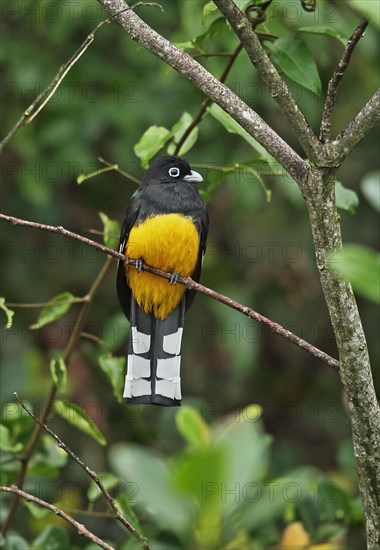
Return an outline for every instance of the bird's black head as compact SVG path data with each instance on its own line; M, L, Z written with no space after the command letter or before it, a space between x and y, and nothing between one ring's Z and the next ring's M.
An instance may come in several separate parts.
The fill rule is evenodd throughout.
M164 184L177 183L183 181L185 182L196 183L203 181L202 176L197 172L192 170L188 162L184 158L172 156L163 156L153 161L143 178L141 186L146 186L152 184Z

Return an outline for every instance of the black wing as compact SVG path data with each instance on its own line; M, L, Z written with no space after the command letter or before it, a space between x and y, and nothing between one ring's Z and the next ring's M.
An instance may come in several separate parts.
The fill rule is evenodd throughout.
M206 206L199 221L200 223L200 244L198 258L196 266L194 272L191 277L194 281L199 282L201 273L203 258L206 250L206 246L209 224L209 218ZM187 312L193 301L196 293L196 291L192 289L186 289L186 302L185 311Z
M139 213L140 207L140 202L137 193L132 198L128 205L123 222L120 238L118 252L124 253L126 244L131 230L135 223ZM128 320L130 319L131 297L131 290L127 283L125 271L125 264L119 260L118 264L116 285L117 287L117 292L120 304L123 311Z

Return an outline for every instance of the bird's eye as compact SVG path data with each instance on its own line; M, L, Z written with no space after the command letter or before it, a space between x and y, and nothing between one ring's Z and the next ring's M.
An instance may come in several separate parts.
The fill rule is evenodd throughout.
M172 167L168 170L168 174L172 177L178 177L180 175L180 171L179 168L175 167Z

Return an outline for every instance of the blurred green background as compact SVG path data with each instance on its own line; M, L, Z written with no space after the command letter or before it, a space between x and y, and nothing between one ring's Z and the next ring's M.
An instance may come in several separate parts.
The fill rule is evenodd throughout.
M110 382L99 366L99 355L110 350L122 357L127 340L127 323L120 311L116 295L114 267L96 295L84 330L107 343L106 347L84 338L68 367L68 387L62 399L80 405L107 438L105 447L53 414L51 425L95 471L112 472L119 482L118 495L131 502L145 534L160 548L265 548L279 543L287 525L300 520L314 544L332 541L329 547L361 548L364 544L364 527L354 466L349 422L338 374L312 356L223 305L199 295L187 317L182 352L183 410L127 406L116 401ZM3 152L1 164L2 212L26 219L64 227L92 238L91 230L103 231L99 211L120 222L136 185L117 172L105 172L78 185L75 178L102 168L98 156L139 178L144 173L133 147L151 125L172 127L185 111L194 116L204 97L182 77L132 41L114 21L96 33L95 41L66 77L50 102L31 124L20 129ZM216 119L208 115L200 125L198 139L185 158L205 177L202 192L209 197L210 234L201 282L260 312L336 358L336 345L314 262L312 241L305 204L294 182L285 175L275 175L264 165L264 181L272 196L269 202L258 179L242 167L232 174L219 171L237 163L256 163L259 155L241 137L228 133ZM96 1L15 1L2 3L2 135L8 132L29 104L100 21L108 16ZM45 302L64 291L84 296L104 261L104 256L69 239L40 231L2 224L2 294L9 303ZM14 403L14 390L39 412L51 386L49 360L54 350L65 348L80 306L74 304L65 317L35 332L28 327L36 321L39 309L17 308L12 329L6 330L2 319L1 401L4 405L2 420L14 440L25 444L32 426ZM86 492L89 481L75 464L67 463L48 438L42 438L26 488L69 509L86 509L90 514L79 519L118 548L135 548L127 535L108 518L92 516L90 511L105 511L104 503L88 503ZM377 214L362 182L378 178L379 135L374 131L363 140L339 170L338 179L360 197L356 214L340 211L344 241L376 248L378 236ZM334 134L344 129L378 86L378 38L373 18L354 55L340 88L333 126ZM273 2L262 30L277 36L292 35L301 27L324 24L348 39L369 2L338 4L321 0L315 13L306 13L299 2ZM184 43L205 32L211 22L202 15L203 1L161 1L164 12L155 7L139 7L140 15L173 43ZM243 52L239 56L228 78L227 84L302 155L298 142ZM61 548L85 548L87 543L61 522L21 506L11 528L37 548L45 548L49 536L61 541ZM336 38L317 34L299 33L316 61L324 91L344 48ZM357 297L373 365L379 365L379 313L373 302ZM318 133L324 98L288 81L311 126ZM208 52L232 52L238 41L227 27L218 36L206 38L203 47ZM213 74L220 75L226 63L225 56L198 58ZM4 464L4 481L13 481L18 462ZM380 384L379 369L373 371L377 389ZM252 418L250 404L261 405ZM2 519L9 501L5 498Z

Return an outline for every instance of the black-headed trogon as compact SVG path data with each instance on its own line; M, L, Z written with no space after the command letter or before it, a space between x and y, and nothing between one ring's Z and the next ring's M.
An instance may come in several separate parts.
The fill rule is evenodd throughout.
M120 238L119 251L138 261L136 266L119 262L117 276L117 292L122 309L130 323L130 333L127 351L127 368L124 393L127 403L138 404L153 404L167 406L179 406L181 402L180 369L180 353L184 316L194 297L195 291L175 282L179 276L199 280L208 231L208 215L206 206L199 194L196 184L202 181L201 175L191 169L189 163L181 157L166 156L154 160L145 174L138 189L133 195L127 207ZM171 281L141 270L142 262L172 274Z

